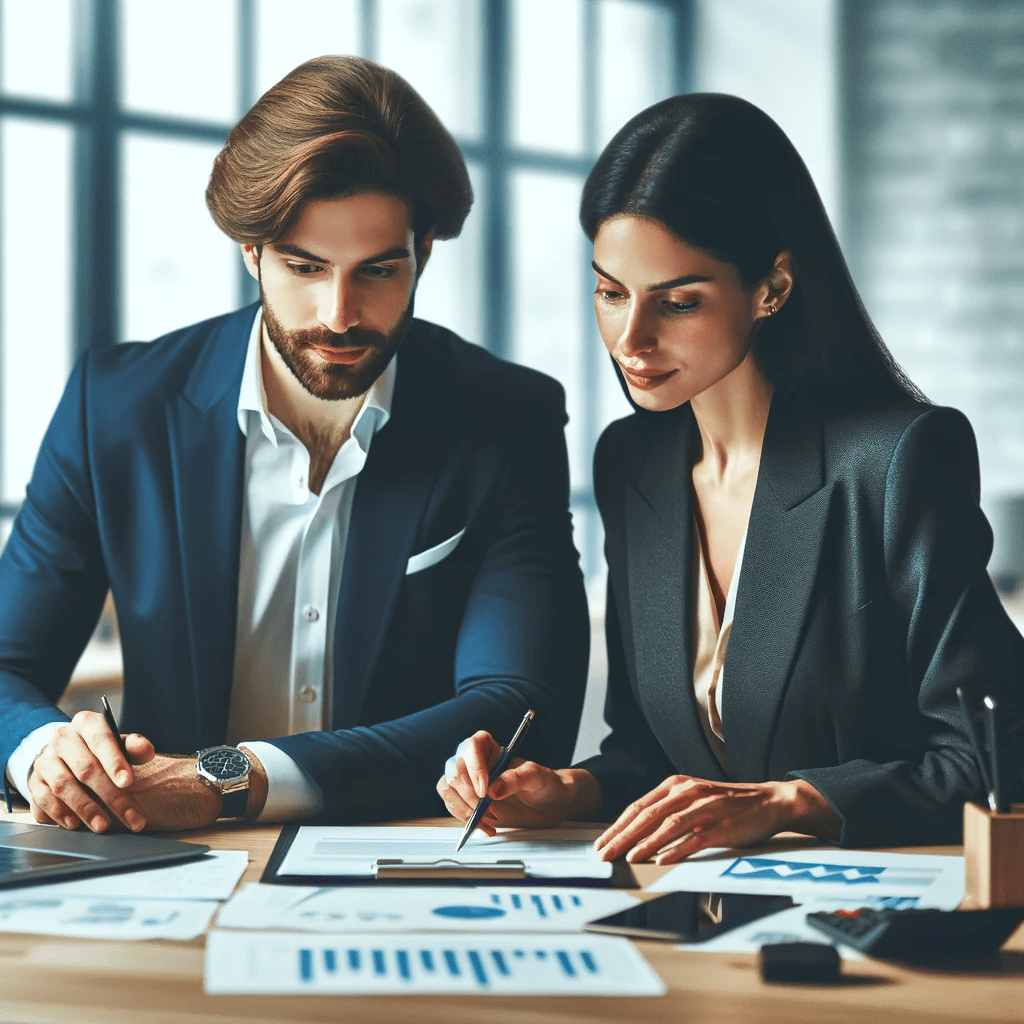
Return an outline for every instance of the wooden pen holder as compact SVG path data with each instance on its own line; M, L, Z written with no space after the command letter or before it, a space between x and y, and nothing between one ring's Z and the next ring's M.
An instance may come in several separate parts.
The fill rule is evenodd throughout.
M1016 804L1010 813L999 814L973 803L965 803L963 822L965 869L965 897L978 908L1006 906L1024 906L1024 806Z

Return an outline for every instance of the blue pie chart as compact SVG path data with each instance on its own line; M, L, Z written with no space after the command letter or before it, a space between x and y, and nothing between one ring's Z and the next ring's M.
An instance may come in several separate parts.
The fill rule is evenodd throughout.
M448 918L471 919L487 919L505 916L505 911L497 907L481 906L455 905L439 907L433 910L433 914Z

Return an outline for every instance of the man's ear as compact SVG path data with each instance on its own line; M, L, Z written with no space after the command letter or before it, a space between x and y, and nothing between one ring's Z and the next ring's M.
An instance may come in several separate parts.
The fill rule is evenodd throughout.
M254 243L241 243L240 247L243 258L243 261L248 272L255 280L259 281L260 277L259 260L261 247Z
M417 282L424 268L430 257L435 236L435 228L428 230L420 241L416 251L416 270Z

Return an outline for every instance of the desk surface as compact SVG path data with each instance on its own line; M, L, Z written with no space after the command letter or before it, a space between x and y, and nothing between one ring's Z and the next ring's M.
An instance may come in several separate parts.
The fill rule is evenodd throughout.
M202 1024L360 1021L388 1024L472 1024L501 1019L517 1024L564 1024L642 1020L652 1024L692 1022L780 1024L861 1022L915 1024L974 1021L1020 1021L1024 1016L1024 926L998 956L972 969L953 972L905 968L876 961L843 964L843 982L837 986L767 985L760 980L756 956L677 951L669 944L641 941L637 946L670 988L665 998L478 997L208 996L202 990L204 942L114 942L0 933L0 1021L108 1024L112 1021L130 1021L134 1024ZM258 880L279 831L274 827L234 829L223 827L182 835L221 849L248 849L251 861L241 882ZM664 870L643 864L635 870L639 881L646 886ZM924 852L957 853L956 848L931 848Z

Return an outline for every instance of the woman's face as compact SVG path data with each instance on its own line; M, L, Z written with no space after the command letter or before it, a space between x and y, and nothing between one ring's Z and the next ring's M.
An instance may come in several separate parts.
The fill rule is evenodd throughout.
M594 240L594 269L598 277L594 299L598 327L605 345L621 369L634 402L645 410L662 411L674 408L717 385L749 357L756 320L767 315L766 287L745 288L736 266L718 260L678 239L661 222L622 214L603 222Z

